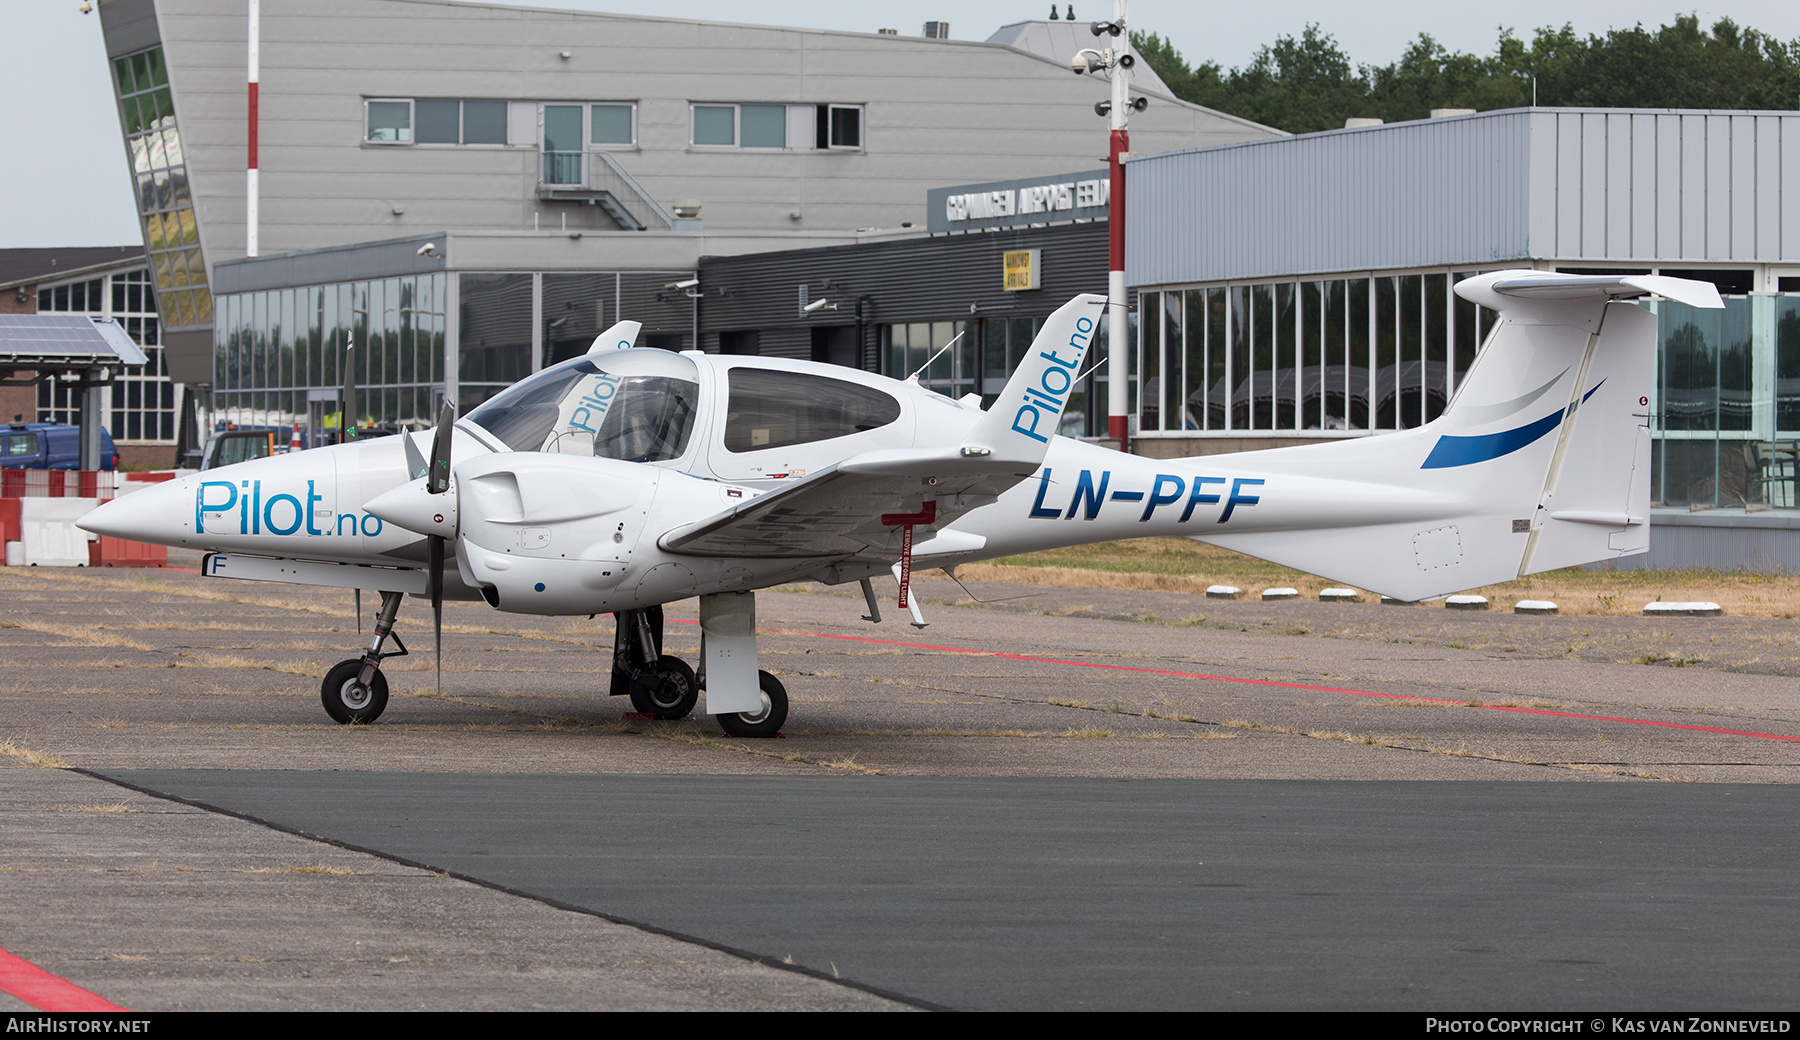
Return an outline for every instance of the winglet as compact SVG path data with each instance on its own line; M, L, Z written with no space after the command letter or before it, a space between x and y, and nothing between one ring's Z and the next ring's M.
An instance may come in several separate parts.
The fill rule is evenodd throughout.
M1054 312L1047 320L997 399L967 436L961 449L964 456L990 455L1003 460L1024 462L1035 466L1043 460L1051 437L1056 434L1089 347L1099 328L1105 296L1082 293Z
M618 349L628 349L632 347L641 329L641 322L626 320L617 323L597 336L591 345L587 353L591 355Z

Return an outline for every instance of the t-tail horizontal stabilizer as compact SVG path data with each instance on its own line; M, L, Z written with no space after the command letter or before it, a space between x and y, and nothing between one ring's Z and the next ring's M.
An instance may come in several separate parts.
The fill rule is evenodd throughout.
M1297 509L1263 509L1202 540L1402 599L1424 599L1556 568L1644 552L1648 548L1650 409L1656 345L1657 316L1624 300L1653 293L1696 307L1723 307L1710 284L1666 277L1566 275L1531 271L1504 271L1469 278L1455 286L1458 296L1499 312L1493 332L1443 415L1418 429L1349 441L1233 456L1233 468L1266 476L1265 503L1277 497L1282 475L1298 492L1314 481L1353 481L1363 484L1356 513L1368 521L1343 527L1344 513L1327 500L1296 504ZM1392 506L1370 512L1368 504L1384 500Z

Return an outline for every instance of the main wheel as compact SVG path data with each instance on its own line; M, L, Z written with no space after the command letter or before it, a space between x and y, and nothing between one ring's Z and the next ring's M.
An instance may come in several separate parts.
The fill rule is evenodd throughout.
M325 710L332 719L340 724L371 723L381 715L388 701L388 685L385 676L377 669L368 687L362 687L357 681L362 665L361 659L351 659L339 663L328 672L322 684L322 699Z
M664 720L680 720L690 715L698 700L699 685L693 669L677 657L662 656L651 673L660 681L659 689L651 690L635 682L630 686L630 699L634 709L640 713L653 714Z
M746 738L773 737L779 733L788 713L788 695L782 683L767 671L759 669L758 674L763 706L757 712L723 713L714 717L729 735Z

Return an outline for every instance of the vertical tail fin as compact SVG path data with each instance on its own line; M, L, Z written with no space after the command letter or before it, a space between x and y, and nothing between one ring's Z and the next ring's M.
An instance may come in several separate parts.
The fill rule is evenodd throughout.
M1058 309L1045 322L1028 351L994 403L965 439L964 454L972 450L990 452L996 459L1020 462L1028 473L1043 461L1051 439L1058 433L1062 417L1097 329L1106 297L1082 293Z
M1280 523L1274 511L1263 511L1265 530L1244 526L1204 540L1405 599L1417 599L1512 579L1525 574L1641 552L1648 548L1650 403L1656 348L1656 316L1622 300L1652 292L1699 307L1722 307L1717 291L1709 284L1664 277L1580 276L1509 270L1459 282L1458 295L1499 312L1499 322L1447 411L1419 429L1353 441L1253 453L1231 459L1235 466L1314 480L1327 498L1331 488L1355 484L1359 518L1349 523L1326 504L1313 524Z

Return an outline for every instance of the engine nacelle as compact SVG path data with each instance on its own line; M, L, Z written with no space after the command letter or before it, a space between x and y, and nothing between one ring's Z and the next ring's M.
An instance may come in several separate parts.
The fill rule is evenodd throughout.
M489 604L510 612L556 615L599 613L630 608L647 595L656 603L693 594L695 583L713 577L672 562L654 544L665 527L703 517L742 500L750 492L644 464L596 458L531 452L494 454L455 467L459 513L458 562L466 582L481 589ZM704 561L694 561L702 572L716 569Z

